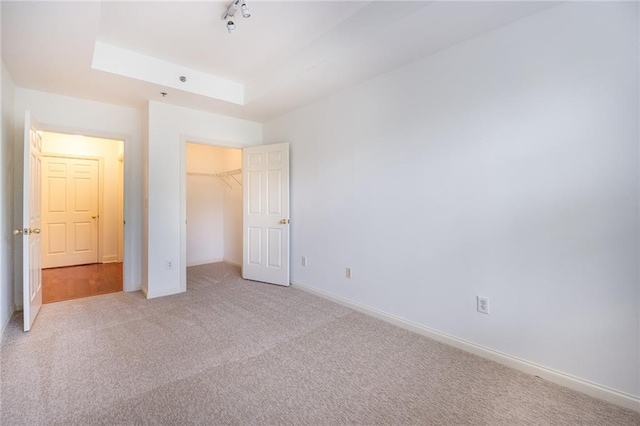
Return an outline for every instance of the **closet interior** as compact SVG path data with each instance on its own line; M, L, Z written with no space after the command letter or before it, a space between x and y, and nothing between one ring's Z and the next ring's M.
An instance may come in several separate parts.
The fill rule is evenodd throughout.
M242 259L242 149L226 148L193 143L186 143L186 210L187 216L186 261L188 266L224 261L232 264L241 265Z

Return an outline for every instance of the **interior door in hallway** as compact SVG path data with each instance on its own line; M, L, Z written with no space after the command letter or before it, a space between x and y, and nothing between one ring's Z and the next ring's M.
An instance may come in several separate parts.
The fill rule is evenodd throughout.
M25 112L24 137L23 166L23 211L22 224L23 228L14 230L14 234L23 236L22 253L23 322L25 332L30 330L42 304L41 243L41 153L42 143L41 134L35 121L31 115L30 111Z
M290 284L289 275L289 145L285 143L243 148L243 263L242 272L243 278L286 286Z
M98 161L94 159L51 157L43 157L43 268L59 267L94 263L98 263Z

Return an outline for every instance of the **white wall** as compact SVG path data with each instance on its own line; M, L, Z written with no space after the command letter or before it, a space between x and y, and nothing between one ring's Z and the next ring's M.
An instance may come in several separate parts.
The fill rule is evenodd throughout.
M0 119L0 135L1 139L0 152L0 185L2 192L0 198L0 215L2 219L0 223L0 332L3 330L15 308L14 297L13 248L14 237L12 233L13 229L13 153L14 113L13 109L15 88L11 77L5 67L4 63L1 63L1 105L2 111Z
M55 132L70 133L124 140L124 216L125 224L124 259L124 291L140 290L141 276L142 172L142 114L141 110L19 88L15 89L15 106L16 122L14 162L15 169L14 202L14 227L21 227L22 207L22 159L23 152L22 129L24 125L24 111L30 110L42 129ZM15 300L18 305L22 305L21 242L14 247L15 259L14 264L16 288Z
M187 245L186 260L187 266L218 262L222 261L224 256L224 241L223 234L224 230L223 211L224 183L213 174L224 171L222 149L205 145L188 143L186 157L187 184Z
M233 148L224 148L199 144L188 143L186 155L187 180L186 184L187 200L187 221L186 262L188 266L225 261L235 264L242 264L242 187L235 179L242 183L242 174L226 177L226 183L214 174L242 168L242 150Z
M243 204L242 193L242 187L232 180L229 180L231 187L224 186L223 214L224 230L224 261L230 263L238 265L242 265L242 225L243 215L242 208ZM242 151L237 149L225 149L223 152L224 171L236 170L242 168ZM234 175L237 180L242 182L242 174Z
M95 157L102 158L101 184L100 213L100 235L99 239L100 249L100 255L99 262L106 263L118 261L120 237L119 219L122 208L120 197L120 189L122 185L122 178L120 168L120 157L123 152L123 142L118 140L91 137L82 135L72 135L59 133L43 132L42 141L42 152L46 154L57 154Z
M141 108L142 120L142 200L142 227L141 250L141 289L144 294L148 294L148 285L149 279L147 266L149 255L148 249L149 221L148 201L149 187L149 104L148 102Z
M185 145L187 141L220 146L239 147L260 144L262 139L262 124L198 111L154 101L150 101L148 106L149 112L148 161L148 195L145 201L148 205L148 235L143 243L148 253L147 274L147 297L155 297L186 291L186 248L186 224ZM172 269L165 268L167 260L176 266Z
M410 320L421 325L633 395L640 396L639 288L638 5L634 3L570 3L553 8L433 55L264 124L264 143L291 142L292 281ZM490 298L491 315L476 313L476 294ZM353 280L344 279L346 266L353 267ZM308 256L309 267L300 267L301 255Z

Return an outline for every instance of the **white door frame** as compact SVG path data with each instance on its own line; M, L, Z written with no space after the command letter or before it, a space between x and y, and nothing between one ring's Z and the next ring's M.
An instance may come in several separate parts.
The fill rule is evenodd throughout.
M97 257L97 263L102 263L103 255L103 249L101 244L104 240L104 221L100 220L104 217L104 158L96 156L87 156L68 154L63 154L52 152L43 152L42 157L55 158L80 159L83 160L94 160L98 162L98 234ZM44 198L44 193L42 195Z
M53 125L46 123L39 122L40 129L45 132L52 132L73 135L82 135L92 137L107 139L118 140L123 142L124 173L122 177L123 181L123 198L122 209L124 222L133 212L127 212L127 205L126 201L130 190L125 183L127 175L131 175L134 166L131 162L126 160L131 154L130 151L134 140L134 136L125 134L106 132L97 130ZM123 254L123 292L139 290L139 286L140 282L136 283L130 272L132 270L134 254L132 250L127 250L127 245L131 245L131 241L133 237L131 227L124 226L123 238L124 242L122 246ZM22 278L15 274L15 279L16 285L22 286Z
M181 135L180 148L180 292L186 291L186 253L187 249L186 236L187 238L186 223L187 216L186 207L186 182L187 178L186 167L186 153L187 143L193 143L220 148L228 148L241 149L247 147L247 145L229 141L219 140L185 135Z

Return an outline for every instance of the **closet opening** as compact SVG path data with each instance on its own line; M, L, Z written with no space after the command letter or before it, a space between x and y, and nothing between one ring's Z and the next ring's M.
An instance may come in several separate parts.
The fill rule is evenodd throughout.
M186 267L223 262L241 267L242 262L242 208L243 204L242 185L242 149L214 146L191 142L187 142L185 150L186 192Z

